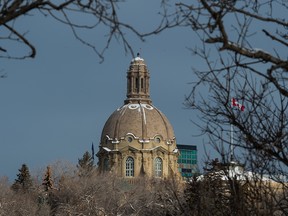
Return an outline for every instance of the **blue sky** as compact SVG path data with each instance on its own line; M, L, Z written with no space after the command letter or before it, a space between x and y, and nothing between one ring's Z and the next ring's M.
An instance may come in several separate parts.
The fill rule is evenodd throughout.
M73 37L69 28L49 18L39 15L21 18L18 24L23 30L29 30L27 38L37 47L37 55L35 59L21 60L14 60L0 59L0 71L7 74L7 78L0 80L0 176L8 176L11 181L15 178L22 163L26 163L32 172L59 160L68 161L75 164L86 150L90 151L92 141L97 153L102 128L105 122L113 111L123 104L126 97L126 73L132 57L130 54L125 54L122 45L114 40L105 54L105 60L102 64L94 52L80 43ZM192 136L199 133L198 129L191 123L191 119L196 119L196 114L191 110L185 109L183 104L185 95L189 94L193 77L192 67L198 68L205 67L194 55L193 57L187 47L194 47L198 40L191 30L185 29L174 29L149 38L144 44L132 35L127 35L135 52L141 51L141 57L145 59L151 76L150 83L150 91L153 104L167 116L173 126L178 144L196 144L199 150L199 162L204 154L202 142L206 143L205 137L198 137ZM144 1L130 2L121 8L121 17L127 21L131 20L132 24L144 31L155 26L157 15L157 7L145 6ZM100 46L104 44L103 28L99 28L97 34L87 32L87 38Z

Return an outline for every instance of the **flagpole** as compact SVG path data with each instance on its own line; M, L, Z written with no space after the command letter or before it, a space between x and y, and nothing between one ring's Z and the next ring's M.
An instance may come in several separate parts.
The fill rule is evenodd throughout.
M234 137L232 136L234 136L233 132L234 134L233 126L231 122L230 129L230 162L234 160ZM244 111L245 107L245 106L241 104L234 98L232 98L231 101L232 111L233 109L233 107L237 107L241 112Z
M234 136L233 136L234 134L233 125L231 122L230 127L230 162L233 161L234 157L234 151L233 147L234 143L233 139L234 141ZM237 106L236 103L235 99L233 97L231 100L231 108L233 111L233 107L236 106Z
M233 126L234 125L230 124L230 162L234 160L234 143L233 139L234 141L233 132L234 134Z
M92 141L92 147L91 145L92 153L92 158L94 162L94 153L95 155L94 149L94 145Z

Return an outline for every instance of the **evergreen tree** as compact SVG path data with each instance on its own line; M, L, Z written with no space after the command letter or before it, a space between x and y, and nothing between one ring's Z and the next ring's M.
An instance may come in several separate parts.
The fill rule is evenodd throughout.
M21 191L19 190L26 192L30 189L31 189L32 185L32 181L29 170L28 166L26 164L22 164L22 166L19 170L19 174L17 174L17 179L15 179L15 181L12 186L12 189L15 191Z
M47 191L53 188L52 172L50 166L47 166L47 168L44 179L43 180L42 185L44 186L44 190Z
M89 176L94 168L94 161L92 155L87 151L82 155L84 156L80 159L78 159L78 163L77 167L79 171L79 175L82 177L87 176Z

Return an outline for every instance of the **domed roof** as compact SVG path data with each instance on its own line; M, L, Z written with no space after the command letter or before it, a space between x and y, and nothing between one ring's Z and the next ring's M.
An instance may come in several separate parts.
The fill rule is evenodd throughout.
M118 141L125 138L128 135L133 135L137 139L147 141L153 139L157 136L159 136L169 145L175 138L173 129L170 123L164 114L160 111L154 106L150 104L144 103L128 103L114 111L105 124L103 129L101 139L101 143L105 143L107 138L110 140Z
M133 136L141 142L147 142L152 139L158 137L168 144L172 144L175 139L173 128L165 115L154 106L152 104L150 97L150 82L149 84L150 75L145 62L144 59L140 58L138 53L136 58L132 59L127 74L127 96L123 106L114 111L105 124L101 136L101 144L106 144L107 139L116 143L127 136Z

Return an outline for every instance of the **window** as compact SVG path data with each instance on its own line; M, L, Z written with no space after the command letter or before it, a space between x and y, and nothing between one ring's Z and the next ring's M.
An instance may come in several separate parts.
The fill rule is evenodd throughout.
M126 93L132 92L132 88L131 84L132 80L131 77L128 77L127 91L129 91Z
M134 175L134 159L132 157L128 157L126 160L126 177L133 177Z
M155 140L156 143L160 143L161 142L161 138L160 137L156 137Z
M187 160L186 159L182 159L181 163L187 163Z
M129 137L128 135L127 140L129 143L133 141L133 139L130 135Z
M139 81L137 77L135 80L135 82L136 92L139 93Z
M187 173L191 173L193 171L190 169L182 169L182 172Z
M162 177L162 159L158 157L156 158L155 158L154 162L154 166L155 176L158 177Z
M144 82L143 78L141 78L141 79L141 89L143 92Z

